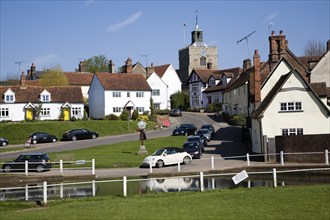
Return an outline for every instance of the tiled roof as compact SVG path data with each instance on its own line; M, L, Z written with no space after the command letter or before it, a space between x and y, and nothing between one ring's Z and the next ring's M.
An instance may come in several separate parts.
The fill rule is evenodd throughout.
M253 71L252 67L245 72L238 76L235 77L237 78L232 78L226 86L226 89L225 87L224 92L227 92L235 89L239 87L240 87L246 83L249 79L250 72L254 72Z
M226 69L222 70L208 69L194 69L193 71L198 75L200 79L203 83L207 83L210 76L213 75L217 80L217 75L219 76L219 80L223 74L229 75L229 73L231 73L235 76L239 75L242 71L242 69L238 67L234 68Z
M104 89L107 90L116 90L137 91L151 91L151 88L142 74L124 73L118 74L114 73L102 72L97 72L96 75L101 83Z
M72 103L84 103L83 98L81 90L81 88L77 86L63 86L47 87L43 87L27 86L27 87L23 89L22 87L18 86L0 86L0 103L4 103L4 93L10 88L15 94L15 99L16 99L15 103L29 103L27 102L35 103L39 103L39 97L42 92L46 89L51 95L51 103L63 103L67 102Z
M93 77L94 74L89 72L65 72L65 74L68 80L69 85L87 85L89 86Z
M318 83L310 83L310 85L312 88L316 93L319 97L327 97L327 89L326 84L325 82L322 82Z
M154 70L160 78L162 78L168 68L169 68L170 64L166 64L164 65L158 66L154 66Z
M218 92L223 91L226 87L226 85L215 85L217 86L209 87L203 91L203 93L207 93Z

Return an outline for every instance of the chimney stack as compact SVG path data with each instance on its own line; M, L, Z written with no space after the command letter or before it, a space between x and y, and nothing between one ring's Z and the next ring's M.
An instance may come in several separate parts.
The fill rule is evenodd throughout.
M258 50L255 50L254 56L253 57L254 71L253 76L254 74L254 94L255 100L254 98L255 103L255 107L256 109L259 105L261 101L261 85L260 68L260 55L258 54Z
M85 61L80 61L79 66L79 72L86 72L86 65Z
M209 62L207 64L207 69L212 69L212 64L213 63Z
M132 73L132 61L130 57L129 56L126 62L126 73Z
M36 65L35 67L34 63L32 63L31 68L31 74L34 74L36 70Z
M251 60L249 59L247 59L243 61L243 71L244 73L249 69L251 68Z
M26 78L24 72L22 71L21 75L20 84L21 88L26 88Z
M269 54L270 68L270 72L276 64L280 59L282 57L286 55L286 49L288 46L288 42L286 39L285 35L283 35L283 31L281 30L280 29L279 35L275 35L274 31L272 31L272 33L270 37L269 38Z
M148 78L154 71L154 67L152 62L151 65L151 66L146 68L146 78Z
M109 73L115 73L115 65L112 61L111 59L109 62L108 68L109 66Z

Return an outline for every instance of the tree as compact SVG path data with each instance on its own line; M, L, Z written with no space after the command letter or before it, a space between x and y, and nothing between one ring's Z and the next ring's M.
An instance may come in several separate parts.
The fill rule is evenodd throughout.
M326 44L320 41L313 40L309 40L304 48L304 55L307 56L319 56L323 55L326 51Z
M56 65L47 71L43 73L40 79L39 80L39 85L47 87L48 86L67 86L69 85L68 80L60 66L61 65Z
M182 110L187 110L189 107L190 106L189 97L188 93L184 92L179 92L172 94L170 98L171 98L171 107L174 108L180 108Z
M100 55L98 56L94 56L86 60L85 59L86 68L87 66L86 71L89 72L93 73L100 72L108 72L109 70L109 66L108 68L109 60L104 56L106 55Z

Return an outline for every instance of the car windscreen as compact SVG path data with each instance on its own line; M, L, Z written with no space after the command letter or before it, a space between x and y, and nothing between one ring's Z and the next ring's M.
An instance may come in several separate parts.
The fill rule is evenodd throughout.
M153 153L152 156L158 156L162 155L165 150L166 149L159 149Z
M193 149L198 148L198 144L194 143L185 143L183 146L184 149Z
M201 139L197 137L195 138L196 137L194 137L188 138L188 141L194 141L199 142L200 140Z

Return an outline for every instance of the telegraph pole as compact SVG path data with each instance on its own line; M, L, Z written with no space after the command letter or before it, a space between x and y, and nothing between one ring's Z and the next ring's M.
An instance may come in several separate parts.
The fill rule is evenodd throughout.
M25 62L23 61L17 61L14 63L19 65L19 75L21 73L20 66L21 68L21 63Z

